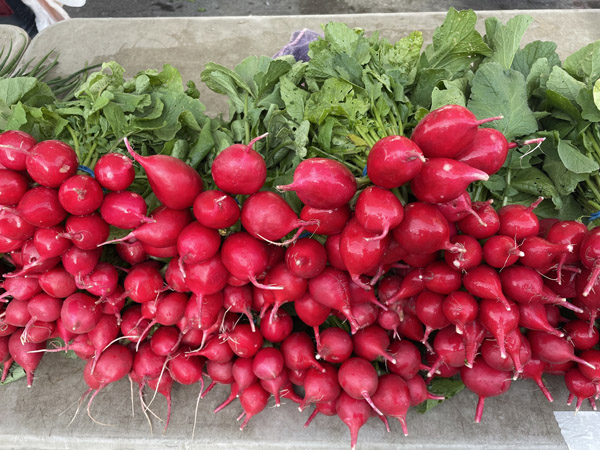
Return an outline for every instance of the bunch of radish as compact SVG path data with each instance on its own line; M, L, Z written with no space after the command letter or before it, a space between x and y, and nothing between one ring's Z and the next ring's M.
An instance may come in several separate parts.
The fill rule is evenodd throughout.
M330 158L309 158L297 165L292 183L263 191L268 172L263 157L252 147L263 135L246 145L236 144L219 153L211 168L216 189L204 190L202 177L182 161L166 155L140 156L125 142L132 158L117 153L101 156L92 175L79 174L75 150L60 141L36 141L24 132L8 131L0 134L0 250L9 266L4 267L0 312L0 361L5 379L13 360L27 371L29 387L43 354L71 350L87 362L82 375L92 394L86 408L106 385L127 376L138 384L142 407L147 411L143 393L146 386L168 398L167 427L171 409L171 391L175 383L198 386L202 398L217 384L230 385L230 394L215 413L239 398L241 429L273 399L277 407L283 397L297 403L300 411L315 405L305 427L319 414L339 417L349 428L354 449L360 427L376 416L389 431L388 417L397 419L406 436L408 409L428 399L444 400L426 390L430 378L460 376L466 386L480 397L474 420L481 421L485 398L506 393L514 379L531 378L550 401L554 400L542 382L542 374L562 374L578 408L586 398L594 408L600 391L600 353L595 322L600 306L600 231L572 221L539 220L534 212L536 205L506 205L495 211L491 201L472 203L467 187L499 170L512 146L499 131L478 126L496 118L478 121L467 109L452 104L429 113L408 137L390 136L375 143L368 157L367 174L373 184L358 191L356 179L344 165ZM129 188L135 177L135 163L142 167L160 206L149 213L145 199ZM298 215L279 193L294 190L304 206ZM113 245L123 264L107 263L105 250ZM395 192L407 183L412 197L404 205ZM123 230L121 239L109 239L111 228ZM58 336L65 345L46 346Z

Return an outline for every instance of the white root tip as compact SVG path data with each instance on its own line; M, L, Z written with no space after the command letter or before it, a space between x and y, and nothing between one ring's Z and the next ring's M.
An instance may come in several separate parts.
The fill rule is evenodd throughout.
M526 254L522 251L519 251L518 256L520 257L524 257L525 255Z

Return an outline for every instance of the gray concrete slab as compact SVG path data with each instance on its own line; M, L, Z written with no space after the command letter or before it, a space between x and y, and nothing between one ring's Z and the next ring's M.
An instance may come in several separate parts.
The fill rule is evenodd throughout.
M161 423L153 418L154 432L151 436L148 423L142 414L136 392L134 396L136 417L132 417L130 384L124 379L108 387L98 395L91 407L91 415L103 425L92 422L83 406L71 425L79 397L87 388L82 378L83 361L68 359L60 354L47 354L40 363L32 389L27 389L24 380L1 387L0 396L3 412L0 422L0 448L39 449L155 449L290 449L345 449L349 447L349 433L345 425L335 417L318 416L308 429L302 427L312 409L299 413L295 405L288 401L281 408L275 408L272 398L267 409L252 419L244 431L240 431L236 418L243 410L237 401L216 415L211 412L228 394L226 387L217 387L199 403L195 435L192 441L195 404L199 386L175 386L173 393L173 413L167 433L163 436ZM392 433L386 433L382 423L374 417L360 430L358 450L419 449L524 449L555 450L567 448L553 414L555 410L574 410L565 405L567 394L562 378L549 376L546 383L557 401L550 405L532 381L524 380L515 381L507 394L487 400L482 423L474 423L476 396L467 390L423 415L410 410L408 418L409 437L404 437L397 422L391 422ZM166 414L166 402L159 395L150 408L163 419ZM146 393L147 402L151 399L152 390ZM581 410L590 410L586 403Z
M12 40L12 47L9 58L11 58L19 52L23 45L27 45L29 42L29 37L23 29L13 25L0 25L0 48L4 50L0 59L4 60L10 47L11 42Z

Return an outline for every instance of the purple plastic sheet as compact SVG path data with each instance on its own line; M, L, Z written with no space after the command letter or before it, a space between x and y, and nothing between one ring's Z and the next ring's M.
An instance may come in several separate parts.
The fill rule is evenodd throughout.
M312 30L305 28L301 30L293 32L289 42L278 52L274 56L274 58L286 55L292 55L296 60L305 62L309 60L308 53L309 47L309 43L323 36L320 34Z

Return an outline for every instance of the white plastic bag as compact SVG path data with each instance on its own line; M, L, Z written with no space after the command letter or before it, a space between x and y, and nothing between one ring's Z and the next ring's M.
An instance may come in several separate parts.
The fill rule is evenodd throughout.
M21 0L35 13L36 26L39 32L48 26L52 24L69 18L68 13L63 9L62 5L73 7L81 7L85 5L86 0L63 0L59 1L53 0Z

